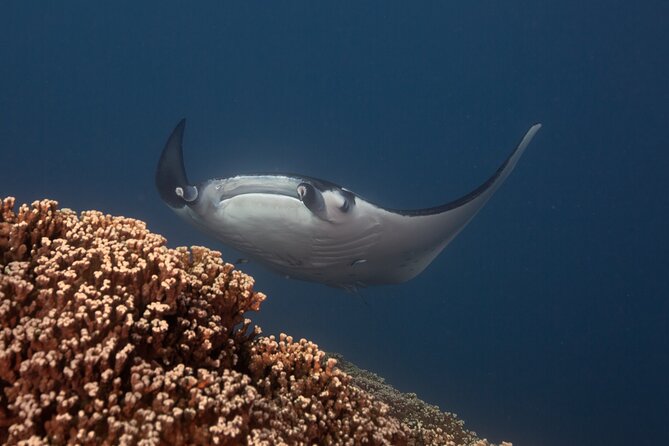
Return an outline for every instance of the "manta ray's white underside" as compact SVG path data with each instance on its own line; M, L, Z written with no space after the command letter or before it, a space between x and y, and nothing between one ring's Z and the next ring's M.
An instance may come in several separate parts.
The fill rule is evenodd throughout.
M183 120L171 135L163 151L156 174L156 183L164 201L181 216L215 238L274 270L288 277L347 288L404 282L418 275L468 223L506 179L541 125L532 126L517 147L490 179L466 196L447 204L433 208L403 211L386 209L365 200L344 188L325 181L298 175L252 175L210 180L196 186L189 185L183 165L182 144L184 124Z

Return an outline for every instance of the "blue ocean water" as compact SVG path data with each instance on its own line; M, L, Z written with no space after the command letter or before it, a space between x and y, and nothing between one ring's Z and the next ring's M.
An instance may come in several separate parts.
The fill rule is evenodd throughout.
M239 256L184 224L161 202L152 182L155 166L166 137L180 118L187 117L185 156L190 177L195 180L253 171L298 172L339 183L378 203L397 208L432 206L457 198L487 179L534 121L545 124L513 174L478 216L420 277L401 285L365 289L357 294L282 278L253 263L242 265L270 297L254 320L268 333L285 332L310 339L387 378L393 385L460 415L481 436L518 445L669 445L669 295L667 287L669 155L669 3L660 0L592 2L559 1L469 2L148 2L3 2L0 26L0 196L13 195L23 202L48 197L77 210L93 209L143 219L173 245L203 244L219 249L230 262Z

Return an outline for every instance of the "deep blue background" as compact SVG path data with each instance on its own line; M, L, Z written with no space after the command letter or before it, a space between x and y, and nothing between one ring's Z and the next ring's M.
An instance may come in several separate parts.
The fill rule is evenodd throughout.
M151 229L167 236L171 246L203 243L221 250L229 261L237 256L184 224L161 203L152 182L155 163L167 135L180 117L188 117L185 150L190 177L195 180L251 171L295 171L337 182L372 200L395 208L436 205L468 192L491 174L531 124L540 120L545 125L511 177L473 222L420 277L403 285L362 290L361 296L313 284L285 280L252 264L244 265L270 297L254 319L269 333L283 332L311 339L386 377L392 384L462 416L470 427L493 441L510 440L516 445L669 445L669 296L667 291L669 127L669 3L657 0L590 2L536 0L451 2L196 2L3 2L0 24L0 196L15 195L21 202L49 196L78 211L92 208L147 220Z

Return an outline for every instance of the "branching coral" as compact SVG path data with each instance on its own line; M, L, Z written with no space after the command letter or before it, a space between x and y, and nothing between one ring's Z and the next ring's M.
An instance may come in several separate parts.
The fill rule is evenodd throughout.
M0 282L0 383L5 399L0 405L5 420L4 437L12 443L36 436L58 443L73 439L79 442L97 443L103 438L109 443L141 438L201 442L237 438L241 431L236 425L245 425L251 403L257 394L248 377L234 370L240 353L253 336L243 312L257 310L265 295L252 291L253 280L222 261L218 255L204 248L168 250L162 237L148 232L144 224L136 220L106 216L98 212L84 212L79 219L73 212L56 210L56 202L44 201L21 207L15 216L11 198L2 202L0 245L3 273ZM209 427L218 423L220 432L214 436Z
M264 398L257 406L261 411L258 416L271 416L267 421L268 425L281 425L282 441L288 444L298 444L302 442L309 444L407 444L397 419L386 417L387 406L376 402L358 388L350 385L350 377L335 367L335 359L324 361L324 353L314 344L304 339L296 342L289 336L281 335L278 342L273 336L259 339L251 348L250 374Z
M265 296L253 290L253 279L221 260L220 253L200 247L168 249L163 238L149 232L143 222L89 211L78 215L68 210L58 210L56 202L45 200L14 210L14 198L0 200L0 443L157 444L414 444L448 437L416 437L408 424L389 413L388 406L354 384L314 343L285 336L263 338L244 313L258 310Z

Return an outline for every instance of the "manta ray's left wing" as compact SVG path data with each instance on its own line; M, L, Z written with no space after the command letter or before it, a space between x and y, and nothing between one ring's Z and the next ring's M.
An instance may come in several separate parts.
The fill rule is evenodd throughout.
M397 210L385 209L386 213L383 218L384 233L379 245L387 247L376 252L383 267L379 269L378 278L382 281L402 282L410 279L422 271L468 223L486 203L514 169L518 161L537 132L542 127L540 123L531 127L511 154L490 178L471 192L456 200L436 207L412 210Z

